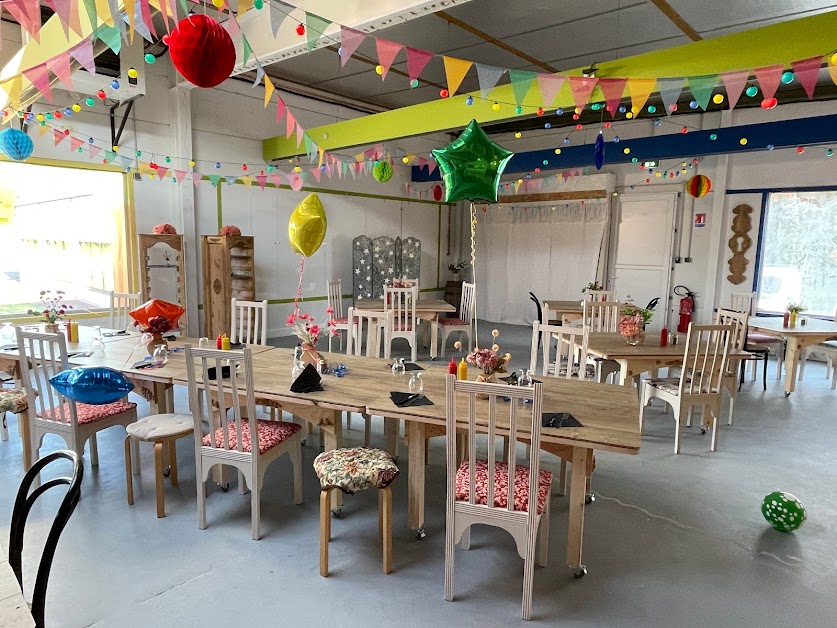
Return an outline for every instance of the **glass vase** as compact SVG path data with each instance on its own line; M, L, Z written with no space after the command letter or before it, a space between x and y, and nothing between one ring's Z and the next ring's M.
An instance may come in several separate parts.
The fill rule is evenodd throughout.
M645 340L646 334L645 330L641 330L634 335L626 336L625 337L628 344L633 346L641 344Z

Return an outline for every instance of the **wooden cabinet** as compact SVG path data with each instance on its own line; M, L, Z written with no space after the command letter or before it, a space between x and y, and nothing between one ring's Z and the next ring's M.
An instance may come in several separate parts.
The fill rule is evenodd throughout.
M451 316L459 317L459 310L461 303L462 287L463 281L452 281L450 280L446 282L444 301L450 304L457 308L456 314Z
M229 334L231 326L231 298L254 301L255 298L254 238L250 236L202 236L204 292L204 335L212 339L223 333Z
M141 277L140 293L143 304L153 298L176 303L187 309L185 282L185 261L183 236L175 234L138 234ZM183 335L187 335L187 315L180 318L180 330Z

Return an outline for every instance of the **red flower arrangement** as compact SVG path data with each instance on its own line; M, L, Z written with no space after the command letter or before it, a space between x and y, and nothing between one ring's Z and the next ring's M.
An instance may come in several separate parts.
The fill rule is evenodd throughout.
M323 328L315 322L314 318L310 313L299 312L298 310L289 316L286 322L286 326L292 326L294 334L304 344L315 345L323 331ZM330 305L326 311L329 316L326 326L329 334L334 335L337 333L335 328L336 322L333 316L333 309Z
M147 325L143 328L141 327L141 331L144 333L148 333L154 335L161 335L172 330L172 325L169 319L164 316L157 315L148 319ZM133 326L142 326L139 321L135 321Z
M242 234L240 228L234 225L224 225L219 231L219 235L224 236L241 236Z
M475 348L470 352L466 358L466 362L474 365L478 368L482 370L485 375L491 375L498 372L505 372L508 364L511 358L511 354L506 352L503 356L499 354L499 345L495 342L490 349L488 348L483 349ZM494 329L491 336L495 339L499 336L499 331Z
M162 223L153 227L152 232L154 234L176 235L177 233L175 228L173 225L166 223Z
M65 292L62 290L57 290L54 294L49 290L43 290L39 293L41 302L45 305L43 311L28 310L26 314L33 315L42 315L45 323L54 324L63 317L68 309L73 309L73 306L61 303L64 299Z

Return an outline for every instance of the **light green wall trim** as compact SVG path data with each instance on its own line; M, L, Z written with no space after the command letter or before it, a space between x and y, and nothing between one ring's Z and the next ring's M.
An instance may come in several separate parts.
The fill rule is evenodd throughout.
M294 303L295 298L286 298L282 299L268 299L268 305L285 304L289 304ZM305 297L301 299L300 303L306 302L321 301L327 300L328 296L324 295ZM433 288L420 289L420 293L439 292L443 292L446 287L437 287ZM351 294L345 294L341 296L344 299L352 299L353 295ZM197 309L201 310L204 308L203 304L199 304Z
M837 11L812 16L616 60L597 63L599 77L631 77L640 78L683 77L716 74L733 70L750 69L828 54L834 50L834 33L837 29ZM489 101L483 101L476 92L472 106L465 106L466 92L445 100L437 98L428 102L309 129L310 137L318 137L318 146L326 151L462 128L473 118L482 123L496 122L516 117L514 104L503 104L498 112L492 111L493 102L515 103L512 85L506 84L492 90ZM301 155L295 139L278 136L263 141L264 162ZM529 115L543 102L538 88L533 84L521 104ZM573 108L574 104L569 86L565 84L550 108ZM604 97L597 86L591 97L592 102L603 101ZM582 67L561 73L581 76Z

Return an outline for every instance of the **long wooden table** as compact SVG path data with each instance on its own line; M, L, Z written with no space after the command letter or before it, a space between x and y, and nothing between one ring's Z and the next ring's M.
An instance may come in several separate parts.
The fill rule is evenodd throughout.
M438 350L437 346L438 342L438 326L440 314L456 312L456 307L443 300L435 299L418 299L416 302L416 319L425 320L430 323L430 355L431 359L436 359ZM364 300L357 303L357 306L366 310L384 312L384 304L383 299L375 299L371 300Z
M808 318L807 325L801 325L798 321L795 327L783 327L783 319L778 317L753 317L749 318L749 330L778 337L786 340L785 367L785 379L784 388L786 397L795 391L795 385L799 360L804 349L809 346L832 340L837 340L837 322Z

